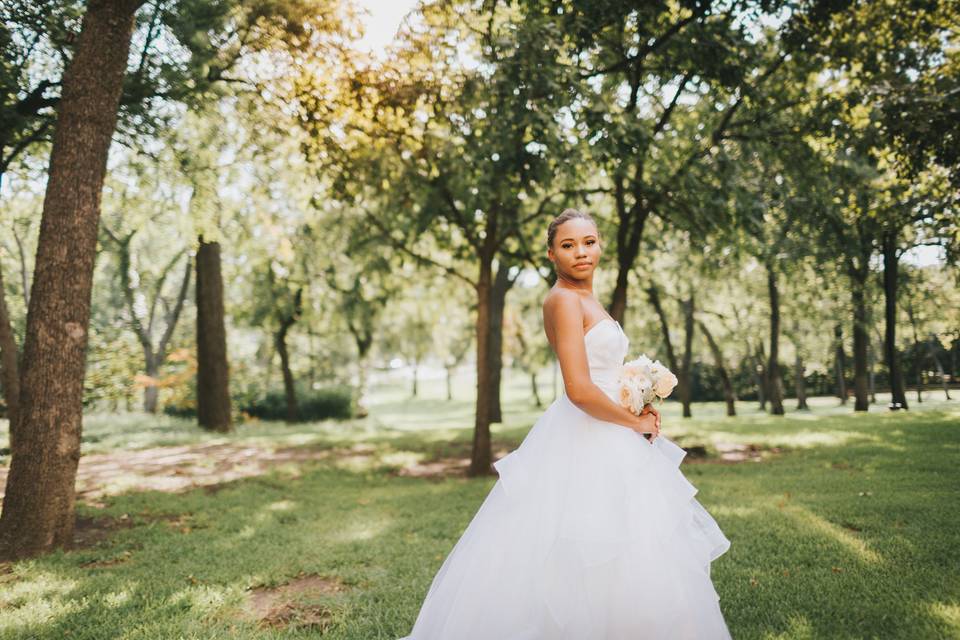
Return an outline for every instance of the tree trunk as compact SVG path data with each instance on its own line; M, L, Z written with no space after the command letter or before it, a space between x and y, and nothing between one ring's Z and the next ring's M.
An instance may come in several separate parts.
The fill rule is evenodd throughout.
M490 333L490 308L492 281L492 250L480 254L479 271L476 288L477 302L476 330L477 334L477 383L475 422L470 465L467 472L467 476L491 475L494 471L492 464L492 445L490 429L493 395L491 382Z
M5 286L1 269L0 271L0 383L2 387L9 427L9 446L12 452L16 441L14 429L17 423L20 390L19 389L19 354L14 333L5 298Z
M748 341L747 345L748 351L753 362L753 373L758 397L759 411L766 411L768 384L766 365L766 358L762 339L758 341L756 349L753 349Z
M229 392L229 368L227 355L220 250L219 242L204 242L201 235L196 258L197 275L195 289L197 312L197 413L199 425L206 430L226 432L231 430L231 404Z
M694 300L691 292L691 296L680 304L683 310L685 331L684 344L684 353L679 377L678 394L683 406L682 417L687 418L692 417L691 405L692 397L692 346L694 330Z
M418 395L418 375L419 363L415 359L413 368L411 397L415 399Z
M672 343L669 330L669 323L662 305L659 295L659 291L655 285L651 285L646 291L650 302L653 307L658 317L667 355L668 364L671 370L675 372L679 375L680 371L680 366L675 354Z
M875 351L872 342L868 344L867 354L868 352L868 387L869 401L872 405L877 403L876 396L875 373L875 368L876 360Z
M543 406L543 403L539 393L537 380L537 376L536 371L530 374L531 381L532 391L535 401L535 406L539 408Z
M678 377L677 396L683 407L683 417L692 417L691 406L691 367L694 314L693 296L680 303L683 312L685 331L683 361L678 361L672 343L669 330L669 324L659 295L659 291L655 285L651 285L647 290L648 298L658 317L665 346L669 367Z
M929 354L936 368L945 393L946 400L951 400L946 373L938 356L934 345L936 344L932 334L927 343Z
M155 414L158 408L158 388L155 382L159 375L159 359L150 351L145 351L145 369L146 375L152 380L144 387L143 406L143 410L148 413Z
M446 367L446 398L448 402L453 400L452 391L452 375L453 375L451 367Z
M883 235L882 247L884 266L883 280L885 301L885 321L884 354L890 380L891 392L890 410L909 409L905 393L905 386L899 353L896 346L898 263L896 232L889 231Z
M770 307L770 334L769 357L767 368L767 375L770 405L770 412L774 415L784 415L783 397L784 393L782 376L779 364L779 348L780 318L779 295L776 273L772 264L767 263L767 278Z
M795 381L795 389L797 400L797 410L809 410L805 386L805 366L800 352L799 347L795 347L794 375Z
M503 260L499 260L497 269L490 295L490 357L491 391L492 395L491 404L491 423L502 423L501 393L503 360L503 316L505 305L505 297L512 283L509 279L509 265Z
M640 208L635 205L631 211L627 209L624 199L625 192L619 178L615 178L615 200L619 222L617 234L617 274L610 307L608 311L612 318L622 325L625 323L625 316L629 286L629 276L638 256L646 222L652 212L647 208Z
M290 361L286 338L290 329L300 317L302 310L302 288L298 288L294 295L292 310L288 314L281 317L279 327L275 335L275 347L280 357L285 396L286 410L286 422L291 423L297 422L300 418L298 403L296 395L294 379L290 365Z
M50 158L24 346L16 446L9 471L0 524L0 533L7 558L23 558L72 544L75 515L75 477L80 454L83 385L93 277L103 183L111 139L114 131L136 10L140 2L93 0L88 2L75 52L65 73Z
M867 311L865 297L865 281L857 279L853 283L851 295L853 306L853 333L854 383L855 411L867 411L869 407L867 367L867 352L869 337L867 330Z
M731 380L724 362L722 351L704 322L700 321L698 324L706 339L711 352L721 380L726 407L726 415L731 417L736 415L735 404L736 398Z
M845 376L846 362L845 353L843 345L842 325L837 324L834 329L835 337L835 370L837 386L837 393L842 405L847 404L847 392Z

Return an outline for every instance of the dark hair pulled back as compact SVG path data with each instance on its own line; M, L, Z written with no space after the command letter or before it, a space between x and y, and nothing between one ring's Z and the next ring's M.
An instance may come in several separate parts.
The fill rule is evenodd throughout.
M587 213L574 208L567 208L551 221L548 226L547 235L547 244L548 248L552 248L555 239L557 228L566 221L576 218L581 218L589 221L596 226L594 219Z

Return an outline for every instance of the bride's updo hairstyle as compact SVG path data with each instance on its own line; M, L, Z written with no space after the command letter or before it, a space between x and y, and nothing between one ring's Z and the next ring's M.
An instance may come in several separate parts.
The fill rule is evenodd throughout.
M589 214L574 208L567 208L549 223L547 233L547 242L548 248L552 248L555 239L557 228L566 221L576 218L581 218L590 221L596 227L596 222Z

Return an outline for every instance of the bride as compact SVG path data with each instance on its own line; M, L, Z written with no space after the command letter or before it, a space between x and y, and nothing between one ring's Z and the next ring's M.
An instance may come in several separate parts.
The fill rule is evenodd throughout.
M518 448L493 464L500 476L434 577L410 635L400 640L562 640L715 639L730 638L710 576L710 563L727 550L731 543L695 497L697 490L678 469L686 452L660 433L660 414L648 404L639 417L618 403L617 373L628 352L629 341L620 325L605 312L592 293L593 274L601 256L598 230L590 215L569 208L550 223L547 233L548 257L554 263L558 279L543 303L544 329L561 367L565 391L541 415Z

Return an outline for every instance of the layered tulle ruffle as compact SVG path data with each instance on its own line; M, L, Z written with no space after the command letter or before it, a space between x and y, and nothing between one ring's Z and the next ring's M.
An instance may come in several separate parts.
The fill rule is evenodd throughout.
M404 640L488 639L505 640L614 640L644 638L730 638L710 576L710 563L729 548L730 542L696 498L697 490L678 469L686 452L662 434L652 443L625 427L594 419L561 395L538 420L519 448L494 463L500 477L435 575L411 635Z

